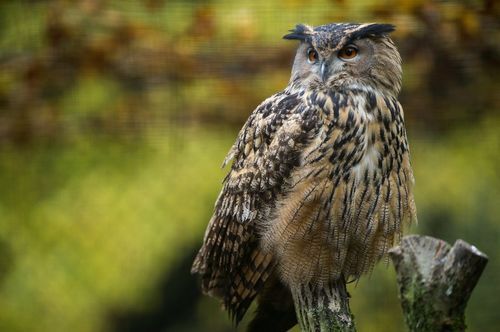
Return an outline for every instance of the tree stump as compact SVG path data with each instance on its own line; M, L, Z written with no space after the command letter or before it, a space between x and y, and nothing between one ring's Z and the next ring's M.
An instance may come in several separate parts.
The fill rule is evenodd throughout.
M405 321L411 331L464 331L466 328L464 312L470 295L487 263L488 259L486 255L473 246L461 240L457 240L452 247L444 241L427 236L412 235L403 238L401 245L392 249L389 254L395 266L399 288L399 292Z
M292 290L292 294L296 311L297 318L301 330L305 332L356 332L353 318L349 305L349 295L346 288L346 282L342 277L339 281L329 283L326 288L318 288L311 285L307 285L296 291Z

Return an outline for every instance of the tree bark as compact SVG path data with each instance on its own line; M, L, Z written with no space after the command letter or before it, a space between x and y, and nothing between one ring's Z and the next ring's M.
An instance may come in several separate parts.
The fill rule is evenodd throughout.
M403 238L401 245L392 249L389 254L395 266L399 288L399 292L405 321L411 331L464 331L466 328L464 312L470 295L487 263L488 259L486 255L473 246L461 240L457 240L452 247L445 241L426 236L411 235Z
M349 306L349 295L346 288L345 280L343 278L335 282L330 283L326 288L318 288L311 285L302 286L300 289L292 290L292 294L295 306L297 317L301 330L305 332L338 332L343 331L354 332L356 331L353 318Z

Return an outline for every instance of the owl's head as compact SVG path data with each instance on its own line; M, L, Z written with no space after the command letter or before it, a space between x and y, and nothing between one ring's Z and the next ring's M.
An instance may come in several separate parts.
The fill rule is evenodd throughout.
M344 23L323 25L315 28L306 25L300 24L288 34L282 38L286 39L299 40L300 42L294 62L291 80L292 84L297 84L306 89L333 89L337 90L366 89L380 91L395 96L400 92L402 79L401 58L394 44L387 34L394 30L394 26L389 24L359 24Z

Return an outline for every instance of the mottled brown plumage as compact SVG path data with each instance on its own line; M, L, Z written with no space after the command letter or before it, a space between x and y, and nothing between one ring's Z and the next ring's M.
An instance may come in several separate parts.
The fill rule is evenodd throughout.
M264 101L251 115L239 134L224 163L233 161L206 232L203 245L194 263L192 271L201 275L203 291L222 300L226 309L239 321L254 298L262 292L258 317L267 317L261 308L273 308L272 284L284 288L277 293L283 294L308 284L317 290L341 278L356 278L373 267L400 238L403 222L416 219L412 188L413 180L402 110L397 98L401 85L401 59L393 43L387 35L394 27L381 24L332 24L314 28L300 24L284 38L300 40L290 82L287 88ZM343 58L345 54L356 55L352 58ZM356 52L345 51L351 46ZM260 319L254 326L262 324Z

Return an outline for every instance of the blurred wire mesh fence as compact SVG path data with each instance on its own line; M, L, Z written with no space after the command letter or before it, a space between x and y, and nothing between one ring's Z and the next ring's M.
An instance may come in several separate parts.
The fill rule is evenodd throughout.
M494 1L319 1L165 1L26 0L0 2L0 331L228 331L233 329L215 301L201 297L189 272L190 260L200 241L224 174L218 167L244 120L260 101L286 85L295 45L280 38L297 23L320 24L345 21L377 21L397 24L394 35L404 61L404 83L401 101L405 110L417 182L416 193L420 224L411 231L453 240L463 238L490 255L491 261L469 304L468 321L471 331L494 331L498 323L500 267L500 180L498 168L500 161L499 5ZM354 314L360 331L401 331L402 323L392 268L382 265L352 288Z

